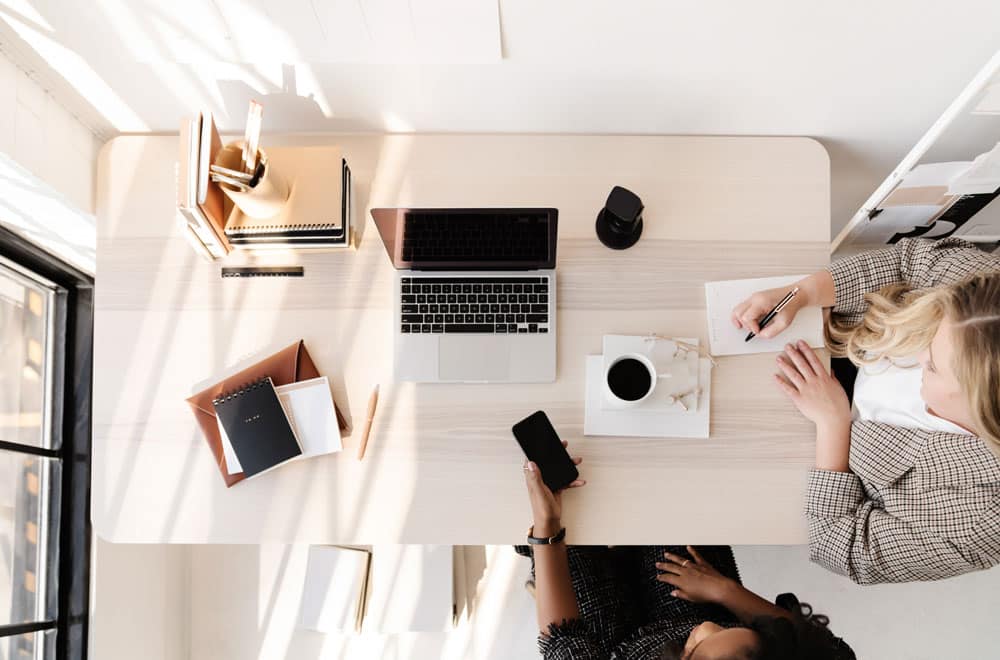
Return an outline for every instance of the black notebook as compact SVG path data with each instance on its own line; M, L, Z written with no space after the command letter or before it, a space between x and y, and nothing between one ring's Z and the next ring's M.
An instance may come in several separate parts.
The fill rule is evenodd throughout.
M227 435L244 473L249 478L302 454L301 449L270 378L266 378L212 401L219 420Z

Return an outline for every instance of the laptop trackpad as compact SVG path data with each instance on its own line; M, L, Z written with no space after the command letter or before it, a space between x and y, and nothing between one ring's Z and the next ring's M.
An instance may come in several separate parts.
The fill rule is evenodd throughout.
M508 379L510 362L510 348L508 338L503 336L461 335L444 336L439 346L439 379L445 381L500 381Z

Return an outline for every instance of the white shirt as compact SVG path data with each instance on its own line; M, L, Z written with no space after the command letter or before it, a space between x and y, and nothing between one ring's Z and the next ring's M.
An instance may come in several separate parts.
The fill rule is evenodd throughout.
M930 413L920 395L923 373L923 369L914 362L891 363L885 359L873 365L860 367L855 381L852 420L870 421L902 427L969 435L967 430L949 421Z

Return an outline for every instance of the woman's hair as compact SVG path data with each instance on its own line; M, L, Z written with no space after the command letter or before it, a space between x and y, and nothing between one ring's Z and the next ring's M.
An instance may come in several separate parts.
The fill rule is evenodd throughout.
M860 324L850 327L833 315L826 329L827 346L834 357L846 357L859 366L874 363L883 358L901 358L913 356L929 346L943 318L954 323L955 350L952 368L969 401L977 428L996 453L1000 453L1000 271L974 276L956 284L912 291L907 285L895 284L865 296L869 306Z
M757 645L736 650L726 657L714 660L857 660L853 650L841 639L835 636L828 628L829 619L825 616L813 613L809 603L801 603L791 594L782 594L778 599L781 605L792 612L790 617L772 616L755 617L748 628L757 634ZM683 646L668 643L660 660L681 660L683 656Z

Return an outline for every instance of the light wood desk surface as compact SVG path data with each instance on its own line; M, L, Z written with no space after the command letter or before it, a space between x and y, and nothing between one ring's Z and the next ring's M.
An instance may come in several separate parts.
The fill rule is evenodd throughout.
M306 278L220 279L220 265L201 261L174 227L176 137L119 137L106 146L99 159L92 517L98 535L114 542L242 543L262 542L503 544L520 542L531 521L519 450L510 433L510 424L541 407L584 462L580 470L589 485L564 497L564 518L571 544L693 543L788 544L806 541L802 511L806 475L813 458L814 430L771 384L774 355L721 358L712 375L711 439L627 439L583 436L584 356L600 353L603 333L656 333L706 338L704 281L811 272L829 263L829 163L823 147L807 138L418 135L265 137L264 144L340 144L354 172L358 250L311 255L275 255L269 262L304 265ZM391 267L368 214L370 206L554 206L560 210L558 258L558 380L544 385L420 385L392 382ZM226 490L185 401L193 386L261 347L287 345L301 337L356 429L341 454L296 463ZM645 202L645 233L636 247L621 253L604 248L593 234L594 217L615 183L633 189ZM381 399L366 460L354 459L369 394L381 382Z

